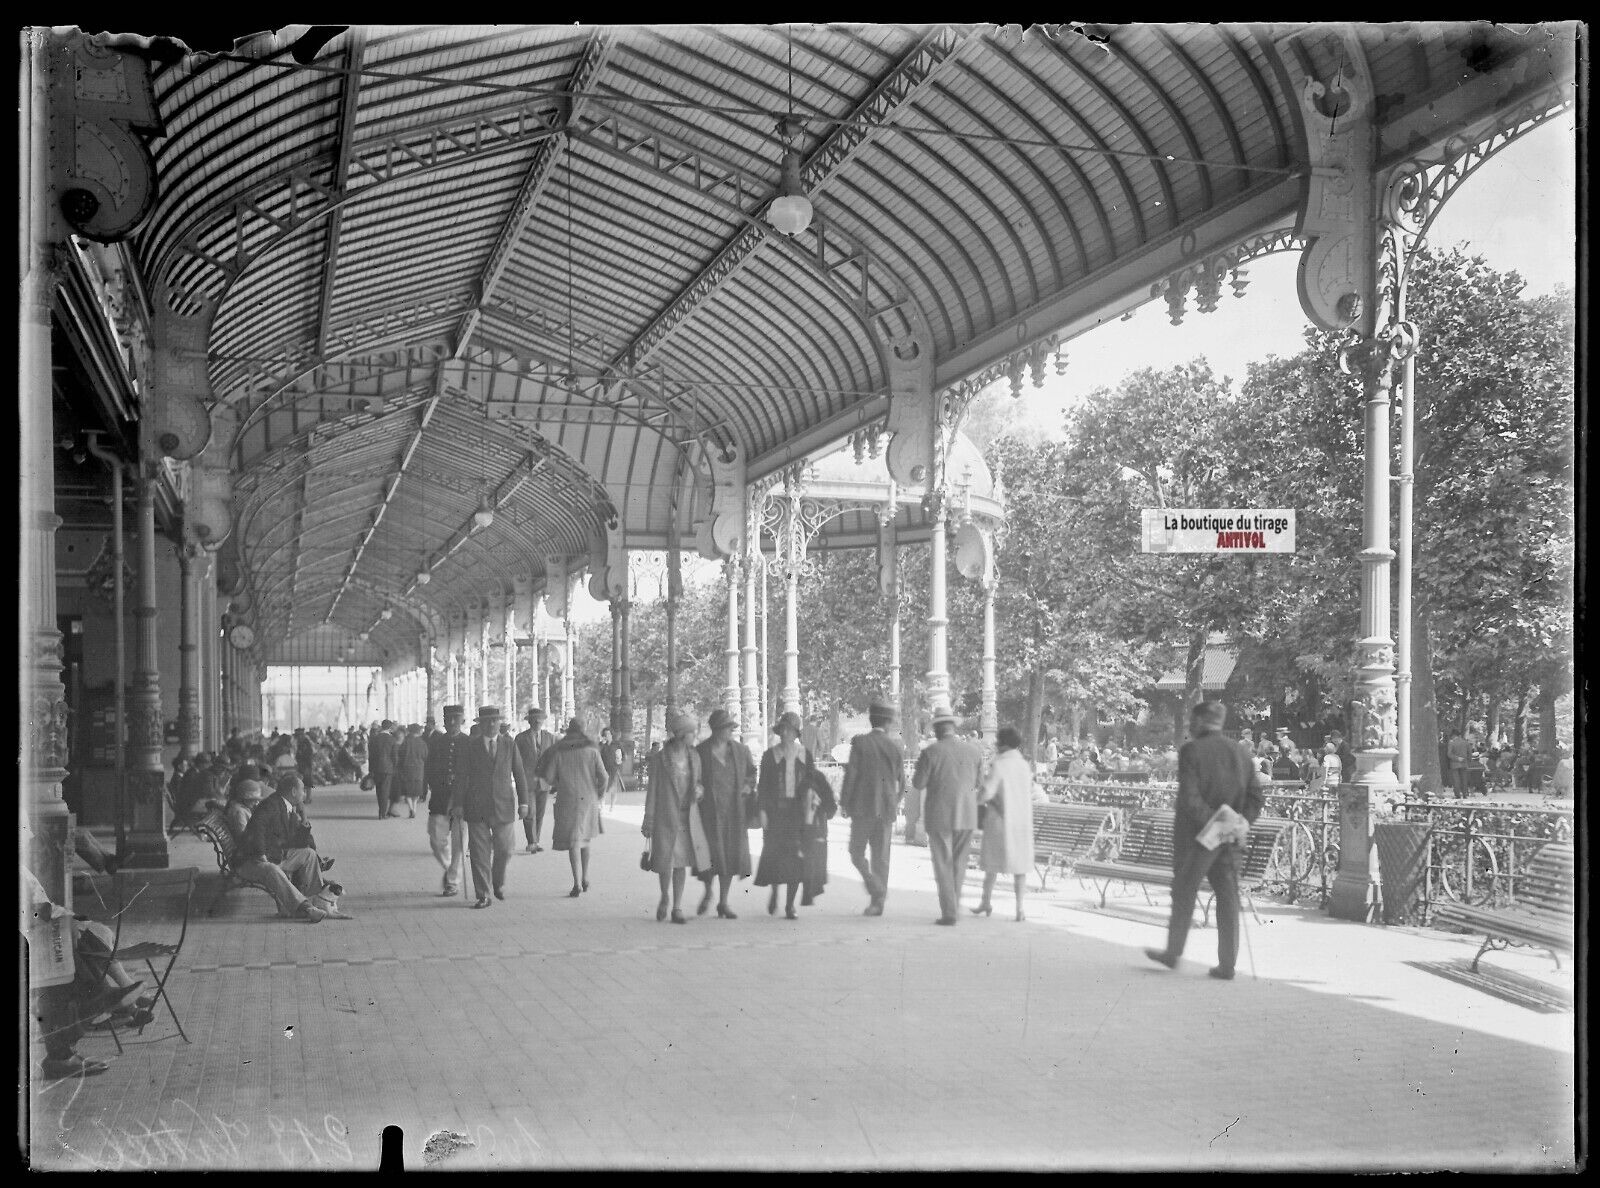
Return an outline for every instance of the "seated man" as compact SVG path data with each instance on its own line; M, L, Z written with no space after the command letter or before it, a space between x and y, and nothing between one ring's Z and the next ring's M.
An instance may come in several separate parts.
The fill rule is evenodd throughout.
M301 811L306 796L304 786L296 775L287 775L280 778L279 791L263 800L251 815L245 835L241 840L239 856L244 859L259 858L278 866L302 894L313 901L343 893L338 883L323 883L322 872L333 863L318 856L311 830ZM337 918L350 918L344 914L329 912Z
M194 756L179 786L176 802L178 812L185 817L199 817L205 813L205 802L212 794L210 766L210 757L205 751Z
M308 899L294 884L280 866L260 856L244 857L244 839L255 811L264 797L265 790L261 783L253 779L245 779L236 784L223 813L240 845L233 863L234 872L242 878L261 884L276 903L280 918L298 918L314 924L325 919L328 913Z
M34 1008L46 1054L41 1070L47 1078L97 1075L110 1067L103 1061L84 1058L73 1051L76 1043L90 1024L114 1016L127 1025L141 1026L150 1020L154 996L140 996L142 983L131 978L119 963L111 960L112 933L105 925L75 917L71 929L74 959L74 980L35 991ZM69 915L64 907L54 903L31 870L22 868L24 928L29 917L60 918Z

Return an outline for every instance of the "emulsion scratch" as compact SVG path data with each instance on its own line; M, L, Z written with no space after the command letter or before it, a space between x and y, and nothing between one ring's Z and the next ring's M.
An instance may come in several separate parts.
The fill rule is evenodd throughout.
M1226 1136L1233 1126L1238 1124L1242 1120L1242 1116L1238 1116L1230 1123L1216 1136L1208 1143L1208 1147L1212 1146L1218 1139Z
M1128 991L1125 984L1123 990L1108 1008L1084 1049L1085 1056L1111 1015Z

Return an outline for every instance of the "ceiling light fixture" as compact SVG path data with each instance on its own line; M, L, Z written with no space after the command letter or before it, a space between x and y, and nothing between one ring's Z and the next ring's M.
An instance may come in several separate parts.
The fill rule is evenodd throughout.
M793 142L801 130L793 110L792 35L788 45L789 62L788 75L789 104L788 113L777 120L776 131L784 145L779 194L769 205L767 217L772 226L782 234L793 236L804 232L812 221L813 207L803 188L800 175L801 155Z
M495 513L489 499L486 488L473 515L474 530L486 529L492 525L495 517Z

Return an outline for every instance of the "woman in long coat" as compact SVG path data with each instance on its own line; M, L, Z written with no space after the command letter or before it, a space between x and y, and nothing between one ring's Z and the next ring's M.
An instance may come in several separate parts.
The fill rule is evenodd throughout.
M660 894L656 915L657 922L667 919L669 904L673 924L687 923L680 905L688 871L709 862L709 848L695 804L703 794L700 755L693 743L699 723L691 713L677 712L666 722L671 736L664 747L650 754L645 809L641 827L643 835L650 840L649 869L658 874Z
M728 905L728 895L733 878L750 877L752 866L745 815L745 798L753 792L756 778L755 763L748 750L734 735L737 722L724 708L712 712L709 723L712 735L698 746L703 794L700 802L709 851L708 860L697 869L705 890L696 914L706 914L712 901L713 877L719 882L718 917L735 920L736 915Z
M758 779L757 794L763 829L763 848L754 884L771 887L768 904L768 914L776 914L778 886L787 886L786 919L797 919L795 900L805 876L804 851L810 792L809 781L814 769L810 752L798 743L803 724L793 711L784 713L773 728L780 741L762 755Z
M397 749L396 768L391 796L391 804L396 809L401 799L405 801L409 817L415 818L415 802L425 796L424 775L428 751L420 723L411 723ZM399 815L391 810L391 815Z
M985 875L980 905L971 909L974 914L992 914L991 896L998 874L1010 874L1014 877L1016 921L1025 921L1024 900L1027 873L1033 868L1034 852L1032 809L1032 769L1020 751L1021 736L1014 727L1002 727L996 735L997 751L985 774L979 802L988 809L983 827L980 862Z
M538 776L554 787L552 849L568 851L573 883L568 897L575 898L589 889L588 871L590 842L598 828L600 799L605 788L606 774L598 745L584 734L581 720L572 718L563 737L547 749L538 761Z

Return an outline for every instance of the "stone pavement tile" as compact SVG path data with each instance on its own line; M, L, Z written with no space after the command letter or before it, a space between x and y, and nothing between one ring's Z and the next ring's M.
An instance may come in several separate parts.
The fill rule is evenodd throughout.
M357 921L308 926L262 918L259 892L235 892L218 918L198 921L173 991L196 1044L170 1040L129 1050L103 1077L42 1093L33 1131L36 1164L64 1167L375 1167L383 1125L403 1127L407 1165L420 1167L428 1135L452 1128L475 1144L439 1166L486 1167L996 1168L1410 1166L1552 1167L1571 1164L1573 1083L1570 1021L1536 1015L1402 965L1461 948L1453 939L1348 925L1273 908L1253 933L1263 980L1219 984L1203 977L1212 931L1195 931L1191 961L1172 974L1141 958L1159 922L1075 910L1085 894L1030 897L1031 923L966 918L956 930L935 929L924 856L897 846L889 915L862 919L863 897L836 851L829 892L796 923L765 916L763 891L743 894L740 921L653 922L654 880L638 872L624 804L592 853L590 895L566 901L566 864L516 859L508 901L482 913L427 893L439 876L420 834L358 817L362 794L323 789L312 812L326 851L337 854ZM683 1126L684 1103L707 1103Z

